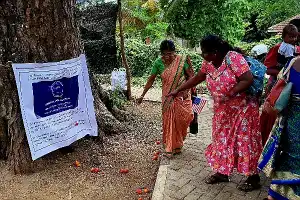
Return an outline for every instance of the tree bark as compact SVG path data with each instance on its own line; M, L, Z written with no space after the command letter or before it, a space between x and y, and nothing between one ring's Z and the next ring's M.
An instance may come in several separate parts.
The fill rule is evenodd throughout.
M119 18L118 16L119 21L120 33L120 46L121 50L122 62L126 70L127 84L127 97L129 101L131 98L131 73L130 68L127 61L125 51L124 33L123 33L122 8L121 0L118 0L118 12Z
M33 165L22 119L17 90L11 66L6 64L9 61L20 63L53 62L70 59L79 56L83 51L78 28L75 17L75 0L13 0L2 0L0 3L0 50L0 80L0 158L6 158L10 161L11 167L15 173L25 173L33 171ZM121 124L107 109L97 93L97 85L92 85L94 94L96 115L100 130L99 133L106 132L111 132L105 128L110 126L116 133L124 128Z

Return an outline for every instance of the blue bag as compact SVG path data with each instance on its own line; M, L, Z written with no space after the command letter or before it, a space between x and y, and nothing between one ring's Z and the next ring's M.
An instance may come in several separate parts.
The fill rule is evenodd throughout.
M250 68L250 70L254 78L254 80L252 84L248 90L247 89L247 93L253 96L261 96L263 92L264 86L264 80L265 74L267 69L265 65L257 60L253 58L248 56L244 56L244 57L248 64ZM226 56L226 61L229 66L230 66L231 62L228 56Z
M264 82L265 74L267 69L265 65L257 60L253 58L248 56L244 56L245 60L247 61L254 78L254 80L252 84L248 90L249 94L256 96L262 94L264 87Z

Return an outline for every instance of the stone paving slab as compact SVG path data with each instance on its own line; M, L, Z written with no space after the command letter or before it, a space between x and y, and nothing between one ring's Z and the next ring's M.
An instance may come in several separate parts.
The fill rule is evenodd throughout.
M162 193L158 199L155 190L152 200L233 200L252 199L259 200L265 198L267 195L267 190L269 182L266 178L262 176L262 183L264 183L263 187L259 190L248 193L242 192L237 189L237 186L245 179L242 175L235 174L230 178L232 182L213 185L205 184L204 180L213 173L209 167L208 167L204 153L206 147L211 141L211 136L212 112L210 104L204 109L199 117L199 133L196 135L189 135L186 140L183 153L167 161L163 160L165 171L165 175L163 176L165 180L164 190L158 190ZM156 179L160 179L160 173Z

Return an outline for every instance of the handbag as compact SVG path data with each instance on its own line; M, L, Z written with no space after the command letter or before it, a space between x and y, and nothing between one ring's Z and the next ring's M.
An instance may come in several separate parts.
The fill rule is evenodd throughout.
M279 112L283 111L288 105L290 99L293 83L290 82L288 83L287 84L282 91L280 95L275 103L274 108Z
M292 83L287 82L289 81L290 70L297 58L293 58L289 63L288 66L285 70L283 68L281 71L279 75L278 76L280 77L271 90L269 94L264 103L263 108L267 113L280 112L287 106L290 98L292 87Z

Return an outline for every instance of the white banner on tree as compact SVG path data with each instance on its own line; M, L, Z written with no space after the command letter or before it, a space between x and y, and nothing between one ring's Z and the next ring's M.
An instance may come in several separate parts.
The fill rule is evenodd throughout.
M93 100L86 62L85 54L79 57L74 59L59 62L45 63L13 64L13 68L17 85L22 115L28 141L33 161L43 156L50 152L69 145L75 141L80 139L86 135L97 136L97 125L94 111Z

